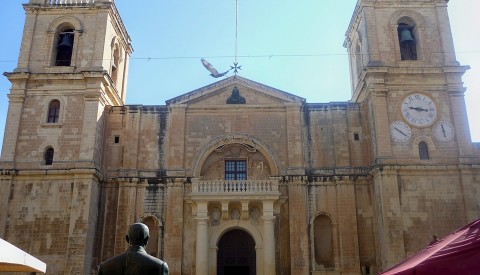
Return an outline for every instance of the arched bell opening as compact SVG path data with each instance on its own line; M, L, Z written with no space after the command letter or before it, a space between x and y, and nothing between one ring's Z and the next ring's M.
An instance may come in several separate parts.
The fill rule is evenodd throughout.
M120 53L118 47L115 47L113 53L111 65L111 77L114 84L117 85L118 77L118 72L120 60Z
M57 30L55 40L55 44L53 49L55 58L54 63L55 66L70 66L71 64L73 52L75 36L74 27L69 24L65 24L60 26Z
M419 40L418 39L418 35L415 22L411 18L407 17L403 17L398 21L397 28L398 35L401 60L419 60L418 44Z

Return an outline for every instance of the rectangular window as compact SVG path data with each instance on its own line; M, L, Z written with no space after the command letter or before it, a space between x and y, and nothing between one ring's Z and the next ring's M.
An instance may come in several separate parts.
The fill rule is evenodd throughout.
M50 123L58 123L59 121L60 102L61 101L56 100L52 100L49 104L47 122Z
M247 167L246 160L226 160L225 163L225 180L246 180L247 178Z

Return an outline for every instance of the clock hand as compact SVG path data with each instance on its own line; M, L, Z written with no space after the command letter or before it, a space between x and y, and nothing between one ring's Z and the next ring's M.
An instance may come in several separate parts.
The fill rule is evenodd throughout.
M428 112L428 110L426 109L424 109L420 107L408 107L411 109L418 111L423 111Z
M394 127L394 129L403 135L407 137L408 136L396 127Z
M444 125L442 124L440 124L441 126L444 137L446 137L446 132L444 128Z

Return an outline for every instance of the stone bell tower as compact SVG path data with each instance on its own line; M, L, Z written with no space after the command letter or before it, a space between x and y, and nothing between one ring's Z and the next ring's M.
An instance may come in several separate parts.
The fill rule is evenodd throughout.
M104 121L103 112L106 105L124 106L129 57L132 52L129 36L112 0L32 0L24 6L26 18L17 69L4 75L13 83L10 91L8 115L0 165L0 236L45 261L48 267L47 272L51 274L89 274L92 266L97 264L94 255L95 232L97 221L99 187L104 171L102 148Z
M447 0L359 0L346 35L345 46L349 51L352 89L352 101L366 103L370 108L371 126L375 134L373 138L374 159L379 163L387 161L393 157L396 163L400 156L395 150L396 145L403 145L419 136L430 138L437 132L440 139L452 141L455 136L458 148L457 161L469 162L472 156L472 144L469 132L463 94L465 90L461 77L469 67L460 65L456 58L447 10ZM394 121L401 121L402 133L388 130ZM447 128L453 130L444 134L442 130ZM433 109L430 111L424 111L427 105ZM421 98L425 103L417 102ZM413 110L418 105L424 106ZM396 143L396 140L405 140ZM404 122L410 127L405 127Z
M473 146L470 137L464 100L465 89L461 78L469 66L461 66L456 59L447 9L448 0L358 0L352 19L346 34L345 46L349 52L352 89L352 101L361 103L367 112L372 148L373 185L376 203L377 249L380 256L378 265L387 268L420 248L424 239L440 228L446 233L474 219L478 214L477 200L471 194L477 184L468 165L476 161L473 155ZM462 205L464 200L468 207ZM440 220L445 224L438 224Z

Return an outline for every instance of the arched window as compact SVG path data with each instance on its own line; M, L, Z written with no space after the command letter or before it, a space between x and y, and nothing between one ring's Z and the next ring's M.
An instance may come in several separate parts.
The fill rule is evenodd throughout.
M55 50L56 50L55 66L70 66L72 57L74 40L74 29L66 29L57 33L56 46Z
M54 149L52 147L48 147L45 152L44 157L45 165L52 165L54 156Z
M415 37L414 26L413 24L399 23L397 29L399 41L401 60L418 60L417 47L417 42Z
M334 266L334 256L333 233L333 227L331 219L326 215L323 214L316 217L314 221L313 227L314 247L314 255L317 266L322 266L326 269L332 269Z
M363 66L362 55L361 46L359 42L355 48L355 59L357 75L360 75L362 70L363 70Z
M47 123L55 123L59 122L60 105L60 101L58 100L52 100L49 104L48 111Z
M119 61L120 59L118 47L115 47L114 49L112 61L111 76L112 80L115 85L117 84L118 73Z
M429 159L429 155L428 146L426 142L420 142L418 147L419 149L419 155L421 160L427 160Z

